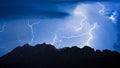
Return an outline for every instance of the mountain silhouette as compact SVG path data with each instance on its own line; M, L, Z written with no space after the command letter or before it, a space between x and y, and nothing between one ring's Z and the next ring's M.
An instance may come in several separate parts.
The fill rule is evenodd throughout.
M14 49L10 52L0 58L0 68L111 68L109 67L116 68L120 68L120 55L119 53L115 51L111 51L106 49L101 51L102 50L95 50L92 48L88 46L83 46L85 47L81 48L75 46L71 47L67 47L59 49L56 49L53 45L44 43L42 44L38 44L34 46L30 46L29 44L25 44L24 46L19 46Z

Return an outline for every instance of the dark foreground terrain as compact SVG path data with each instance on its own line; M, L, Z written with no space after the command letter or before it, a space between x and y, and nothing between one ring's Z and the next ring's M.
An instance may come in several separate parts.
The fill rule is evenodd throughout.
M94 49L87 46L83 47L84 48L79 48L75 46L70 48L68 47L60 49L56 49L53 45L42 43L44 44L39 44L35 46L30 46L29 44L25 44L25 45L20 47L20 46L15 48L15 49L0 58L0 68L120 68L120 54L118 52L107 50L99 51L101 50L94 50Z

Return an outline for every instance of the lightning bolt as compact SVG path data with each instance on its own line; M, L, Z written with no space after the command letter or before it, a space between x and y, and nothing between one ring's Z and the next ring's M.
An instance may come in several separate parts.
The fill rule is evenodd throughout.
M0 32L4 32L5 30L6 24L4 24L1 29ZM0 47L0 49L3 49L8 52L9 50L4 47Z
M54 45L55 45L55 44L58 37L56 32L55 35L51 44Z
M39 24L40 22L30 24L29 19L27 25L30 29L32 37L30 43L31 45L33 43L34 39L34 33L33 26Z
M62 39L67 39L76 38L86 35L90 36L89 37L85 43L85 45L90 46L90 42L93 38L93 34L92 33L96 27L97 25L97 23L94 23L93 25L88 32L89 33L83 33L78 35L72 36L67 37L63 36ZM81 47L82 47L82 46L81 45Z
M85 33L73 36L67 37L62 37L66 39L67 38L68 39L73 38L77 38L85 35L89 35L89 39L88 37L87 42L84 43L88 46L90 46L90 42L93 38L92 32L96 27L96 25L98 24L94 23L92 28L89 28L91 29L87 32L89 33ZM80 23L80 27L75 30L78 31L82 30L83 26L83 23L85 23L87 19L87 16L82 12L78 10L80 8L78 7L76 8L78 9L74 11L74 14L82 16L82 19ZM100 3L97 3L103 8L98 12L102 14L104 13L104 11L105 7ZM87 21L87 23L88 23L88 22Z
M87 18L86 15L79 10L79 8L78 6L74 12L74 14L78 16L82 16L82 19L80 23L80 27L76 28L75 31L79 31L82 30L83 26L83 23L85 23Z
M117 11L116 11L112 12L113 13L109 16L104 16L108 19L109 19L114 23L116 23L116 18L115 18L117 15ZM98 4L101 8L99 11L100 14L103 15L104 15L105 11L105 7L102 3L98 2Z
M64 39L76 38L89 34L87 33L82 33L82 34L71 36L67 36L69 37L66 36L61 37Z
M83 18L80 23L80 27L77 29L75 30L78 31L82 30L83 26L83 22L84 24L87 18L85 15L81 14L81 15Z
M53 39L53 42L50 44L54 45L57 41L58 39L60 43L61 43L63 39L67 39L80 37L85 35L89 33L78 34L80 35L69 36L69 37L64 36L60 39L59 40L58 36L56 32L55 35ZM82 30L83 26L83 23L85 23L87 18L82 12L75 12L77 11L73 12L77 15L84 17L83 18L80 22L80 27L76 28L75 31L79 31ZM58 30L57 32L59 32Z
M82 36L88 35L89 37L85 43L84 44L88 46L90 46L90 42L93 38L92 32L93 32L96 27L97 24L95 22L92 27L91 27L87 33L77 34L79 35L67 36L63 36L59 39L56 33L55 34L54 38L53 39L53 43L51 44L55 44L56 43L56 39L60 41L60 43L61 43L63 39L69 39L74 38L78 38ZM84 22L88 23L87 20L87 16L82 12L78 10L79 8L77 6L77 10L74 11L74 14L78 16L82 16L82 20L80 22L80 27L76 28L75 31L81 31L83 28L83 23L86 23ZM99 11L102 12L104 11ZM103 8L102 10L104 10ZM59 32L59 31L58 30L58 32Z
M100 14L103 15L104 15L105 10L105 6L101 3L99 2L97 3L101 8L99 11Z
M97 23L94 23L92 28L90 29L88 33L89 37L86 43L87 46L90 46L90 42L93 38L93 34L92 33L96 27L97 25Z
M4 24L1 29L0 32L4 32L6 25Z
M60 44L61 43L63 39L69 39L74 38L78 38L85 35L88 35L88 33L83 33L78 35L68 36L63 36L60 38L59 39L57 33L55 33L55 35L53 39L53 42L50 44L55 45L56 42L59 42L59 46Z

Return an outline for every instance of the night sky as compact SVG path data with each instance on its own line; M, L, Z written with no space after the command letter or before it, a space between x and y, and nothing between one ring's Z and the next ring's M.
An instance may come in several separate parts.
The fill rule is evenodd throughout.
M31 44L33 47L36 43L37 44L45 42L51 44L52 44L57 48L76 46L80 47L87 46L93 47L93 48L102 50L103 49L108 49L118 51L120 51L120 4L119 0L0 0L0 56L10 51L16 47L17 46L21 46L27 43Z

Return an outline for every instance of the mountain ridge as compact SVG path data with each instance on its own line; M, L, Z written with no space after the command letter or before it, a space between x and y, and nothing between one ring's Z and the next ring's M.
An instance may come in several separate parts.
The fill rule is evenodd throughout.
M93 68L116 67L120 65L120 53L119 53L115 51L111 51L106 49L101 51L102 50L93 50L95 49L88 46L85 46L82 48L77 47L77 46L61 48L62 49L56 49L55 46L54 46L50 44L42 43L44 44L38 44L34 46L30 46L28 43L23 46L19 46L12 50L12 51L1 57L0 58L0 68L27 68L25 67L34 68L46 68L50 67L55 68L57 67L58 68L75 67L79 67L88 68L88 67Z

